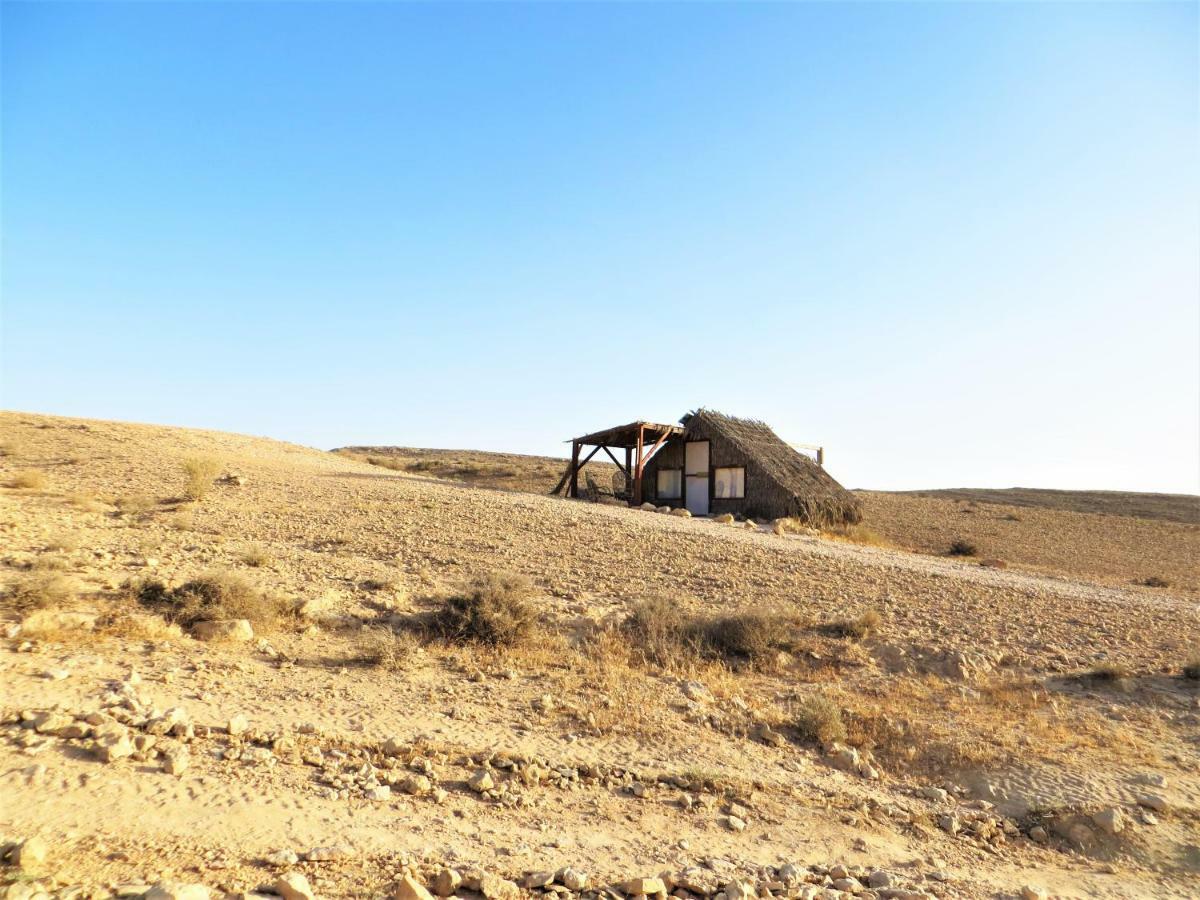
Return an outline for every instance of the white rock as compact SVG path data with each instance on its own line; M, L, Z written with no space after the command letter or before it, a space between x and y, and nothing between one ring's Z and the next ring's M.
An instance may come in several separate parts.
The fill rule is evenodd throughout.
M268 854L264 857L264 861L269 865L275 867L284 867L294 865L299 862L299 857L292 849L281 849Z
M449 897L453 895L461 885L463 880L461 875L457 870L446 868L439 872L434 881L434 892L440 897Z
M246 732L249 727L249 722L247 718L244 714L236 714L227 721L226 730L230 736L238 736Z
M671 515L683 518L689 518L693 516L690 511L683 507L679 507L671 510Z
M276 894L280 895L285 900L315 900L315 895L305 875L297 870L281 875L275 882L273 888Z
M1168 806L1167 800L1161 795L1147 792L1139 794L1136 799L1139 805L1159 812L1165 812Z
M561 884L570 890L577 892L582 891L586 889L589 881L587 874L569 867L558 870L556 874L556 880Z
M23 841L10 855L10 859L13 865L23 872L30 872L39 869L45 861L48 853L48 846L44 840L36 836Z
M1024 900L1047 900L1048 896L1047 890L1040 886L1027 884L1021 887L1020 897Z
M1126 825L1126 816L1118 807L1111 807L1091 815L1094 823L1108 834L1113 835L1120 833Z
M473 773L468 782L468 786L473 790L480 793L491 790L495 787L495 783L490 773L485 769L478 769Z
M433 895L410 875L405 875L396 886L392 895L393 900L433 900Z
M730 815L726 817L725 823L728 829L732 831L739 832L744 831L747 823L739 817L734 815Z

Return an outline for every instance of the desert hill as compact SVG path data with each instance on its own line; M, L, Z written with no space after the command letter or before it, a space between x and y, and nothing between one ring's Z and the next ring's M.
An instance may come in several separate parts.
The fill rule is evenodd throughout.
M1001 490L973 489L904 492L856 491L865 504L865 527L849 537L931 555L945 555L957 540L975 546L977 559L1046 573L1088 578L1109 584L1126 585L1162 580L1183 592L1200 593L1200 496L1096 491L1055 491L1014 488ZM502 490L548 494L558 481L567 462L563 459L479 451L422 449L399 447L347 447L334 451L387 469ZM616 467L591 461L587 467L601 484L608 484Z
M957 558L478 487L435 470L399 470L258 437L0 412L0 620L0 844L10 896L209 896L269 891L282 896L511 898L557 893L565 900L833 898L1037 896L1185 897L1200 869L1200 661L1200 617L1193 596L1196 530L1179 522L1179 544L1147 549L1156 571L1191 574L1154 589L1064 563L1051 574ZM1025 507L1027 529L1043 521Z

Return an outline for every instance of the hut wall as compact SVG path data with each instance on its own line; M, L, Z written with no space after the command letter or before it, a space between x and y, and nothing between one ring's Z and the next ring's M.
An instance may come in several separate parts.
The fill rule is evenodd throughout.
M710 453L709 488L710 495L709 510L711 516L725 513L763 519L789 515L787 500L791 499L758 464L722 435L705 428L698 423L683 436L670 439L646 465L643 483L643 498L658 505L679 507L685 504L683 497L672 499L659 498L657 494L657 473L659 469L684 469L685 441L709 440ZM745 496L741 498L719 498L715 496L715 468L740 467L745 468Z

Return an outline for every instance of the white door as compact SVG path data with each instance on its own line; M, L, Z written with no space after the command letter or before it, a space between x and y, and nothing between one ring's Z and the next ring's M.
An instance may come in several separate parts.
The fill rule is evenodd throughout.
M707 516L709 512L709 441L696 441L685 443L686 508L695 516Z

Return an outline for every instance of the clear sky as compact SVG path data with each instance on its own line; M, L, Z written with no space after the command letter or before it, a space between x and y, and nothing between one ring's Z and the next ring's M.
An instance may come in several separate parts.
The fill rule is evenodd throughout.
M1197 4L658 4L2 3L2 405L7 408L252 432L317 446L386 443L564 454L563 438L637 418L671 421L697 405L766 420L788 441L825 443L830 472L851 487L1031 486L1200 492L1200 109Z

